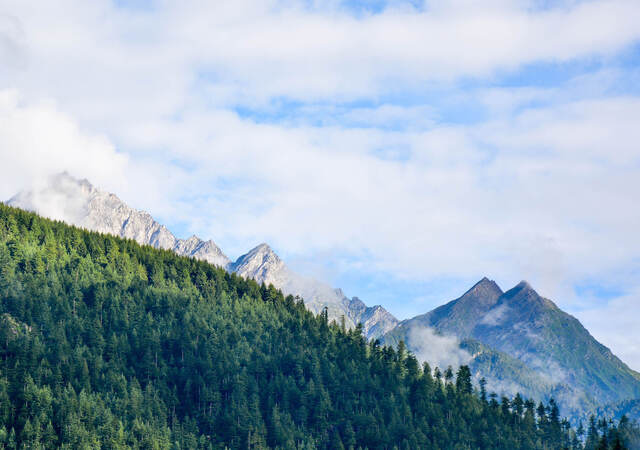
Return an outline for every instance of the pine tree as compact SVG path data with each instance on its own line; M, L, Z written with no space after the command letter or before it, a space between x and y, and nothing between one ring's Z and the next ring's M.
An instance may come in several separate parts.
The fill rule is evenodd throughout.
M469 367L465 365L461 365L457 373L456 380L456 389L459 393L466 394L471 394L473 390L471 380L471 373Z
M480 386L480 398L483 403L486 403L487 399L486 387L487 383L485 377L482 377L479 382Z

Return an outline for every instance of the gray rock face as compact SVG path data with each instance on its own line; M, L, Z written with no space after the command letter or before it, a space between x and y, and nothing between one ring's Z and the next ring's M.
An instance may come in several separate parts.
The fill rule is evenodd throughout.
M378 338L395 326L398 320L380 306L368 307L357 298L349 299L339 289L335 289L325 283L293 272L266 243L259 245L232 263L212 240L205 241L194 235L185 240L177 238L163 225L154 220L150 214L129 207L115 195L97 189L86 180L79 180L66 173L61 173L50 178L44 186L19 193L8 201L9 205L36 212L44 216L91 230L132 239L142 244L174 251L179 255L193 257L224 268L243 277L252 279L259 283L272 284L287 295L297 295L303 298L308 309L317 314L326 308L330 319L340 323L343 317L348 328L353 328L359 323L363 323L363 333L369 338Z
M349 316L354 323L361 323L363 326L363 330L366 336L371 339L378 339L397 326L398 320L381 306L377 305L370 307L366 306L357 296L351 299L347 299L348 303L346 307Z
M503 293L499 286L492 280L490 280L485 277L466 292L458 299L441 306L423 315L417 316L403 323L412 325L419 324L427 326L433 326L437 323L438 331L444 334L468 337L477 321L484 317L494 306Z
M219 266L226 267L230 261L212 241L204 241L194 235L186 240L178 239L163 225L154 220L152 216L146 212L133 209L120 200L116 195L98 190L86 180L78 180L66 173L61 173L50 178L44 187L18 193L8 201L9 205L36 212L42 215L91 230L115 235L135 240L141 244L174 251L178 254L204 260Z
M397 319L380 306L368 307L358 298L348 299L340 289L335 289L327 284L312 278L302 276L290 270L268 245L263 243L253 249L246 254L239 257L237 261L229 266L230 270L243 277L253 279L259 283L272 284L286 294L297 295L303 298L308 309L317 314L327 309L329 320L341 323L344 317L345 327L354 328L358 323L362 323L364 335L370 338L377 338L392 328L398 323Z
M230 270L243 277L248 278L267 285L272 284L276 287L285 286L293 275L285 264L266 243L262 243L245 254L239 257L235 262L230 265Z
M212 240L205 241L194 235L186 240L178 239L172 248L175 252L181 255L193 257L197 259L203 260L215 265L226 268L230 262L226 255L221 250Z

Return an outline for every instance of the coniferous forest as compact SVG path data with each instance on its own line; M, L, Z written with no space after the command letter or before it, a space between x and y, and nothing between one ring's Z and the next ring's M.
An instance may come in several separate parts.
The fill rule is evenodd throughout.
M85 231L0 204L0 446L7 448L111 448L180 449L211 448L364 449L489 449L630 448L639 434L637 427L624 418L618 423L593 419L584 429L572 430L552 400L546 405L522 398L499 398L473 383L468 367L442 370L421 364L400 345L396 350L365 340L360 329L349 330L307 311L301 300L241 278L206 263L111 236Z

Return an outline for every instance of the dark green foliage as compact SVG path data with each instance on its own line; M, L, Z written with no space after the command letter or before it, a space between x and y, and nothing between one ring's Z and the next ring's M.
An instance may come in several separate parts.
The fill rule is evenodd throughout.
M472 391L470 369L461 366L455 378L451 369L435 376L401 346L398 351L365 341L360 328L348 331L308 312L302 302L267 286L260 286L205 263L106 235L87 232L0 204L0 446L7 448L215 448L438 449L493 448L518 449L557 448L559 444L579 447L573 433L561 422L552 403L537 417L532 403L519 398L487 401Z
M640 398L636 399L626 400L615 404L611 404L599 407L594 412L595 417L612 417L619 420L622 416L626 416L629 420L640 420Z
M605 418L598 420L592 415L589 419L589 424L587 433L585 439L585 450L612 450L625 449L636 450L640 449L640 427L636 424L631 422L624 414L617 423L612 420L608 420Z

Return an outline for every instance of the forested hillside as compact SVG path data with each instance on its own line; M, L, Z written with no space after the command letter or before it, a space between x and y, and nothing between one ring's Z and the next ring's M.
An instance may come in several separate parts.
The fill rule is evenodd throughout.
M0 204L0 445L9 448L306 448L432 449L493 448L519 449L581 447L553 402L545 407L519 397L499 400L473 390L469 369L462 366L456 373L423 368L401 345L397 351L365 340L359 328L349 331L307 311L302 301L228 273L209 264L111 236L84 231Z

